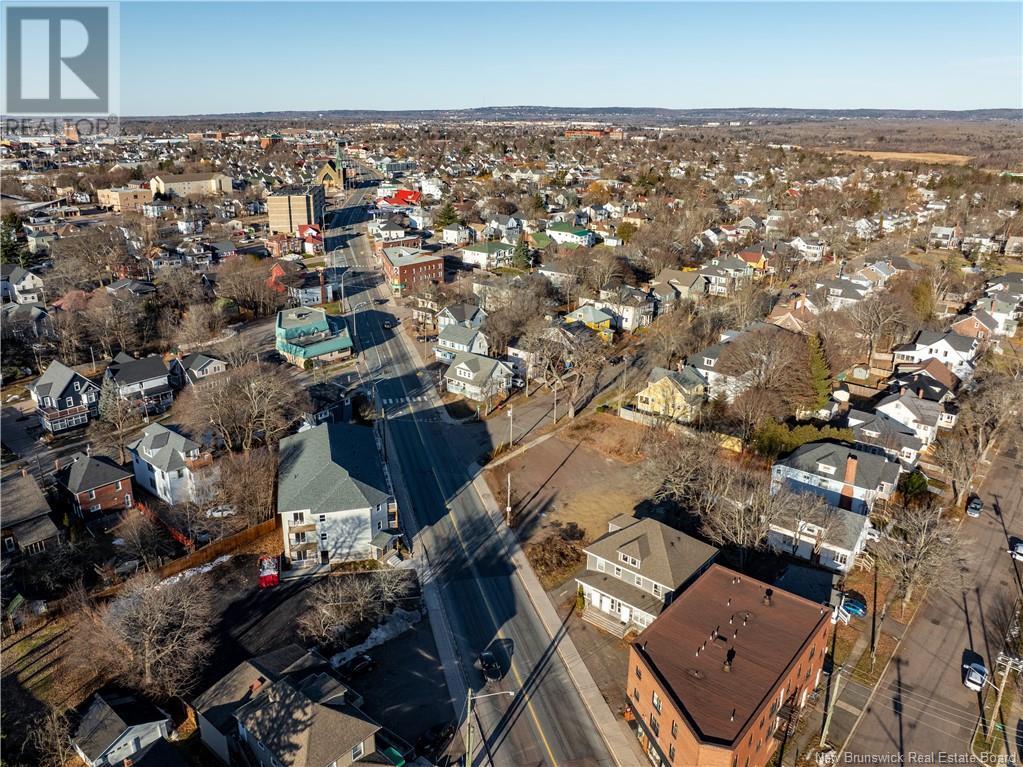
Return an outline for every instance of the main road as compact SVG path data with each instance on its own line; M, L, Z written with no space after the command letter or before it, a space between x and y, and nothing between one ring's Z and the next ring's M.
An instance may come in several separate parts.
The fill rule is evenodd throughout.
M849 755L900 755L904 761L932 759L937 764L942 755L969 755L974 731L981 717L980 697L962 684L962 662L978 656L991 670L1004 643L1006 629L1021 591L1021 567L1007 553L1010 543L1023 535L1023 467L1016 443L1019 434L1009 434L1001 453L994 458L980 492L986 506L981 519L966 519L961 529L961 551L965 565L956 582L939 591L935 588L904 637L899 650L845 747ZM998 732L1004 733L1003 749L1019 760L1022 732L1018 719L996 722Z
M460 449L459 428L434 410L441 406L431 392L432 378L422 371L396 330L383 328L395 318L375 302L386 297L373 263L367 237L356 229L365 213L360 203L370 189L361 188L353 192L328 228L326 247L348 246L352 271L359 270L346 288L348 306L355 311L348 317L378 401L385 408L388 466L407 490L413 509L407 509L403 522L417 550L439 588L444 615L431 617L441 621L458 658L458 677L479 695L505 689L516 693L514 697L494 696L478 700L476 739L482 734L483 747L476 752L476 763L528 767L532 765L615 765L556 649L564 628L552 640L540 619L483 502L471 482L469 468L476 456ZM486 689L474 663L480 651L494 649L506 673L501 682ZM450 690L456 701L461 691Z

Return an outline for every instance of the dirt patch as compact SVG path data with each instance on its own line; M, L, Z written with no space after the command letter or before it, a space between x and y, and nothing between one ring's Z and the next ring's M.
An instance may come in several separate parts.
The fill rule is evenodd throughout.
M584 555L578 542L570 540L556 532L525 546L525 554L545 590L553 589L567 580L569 576L577 570L584 560Z
M636 507L651 496L652 490L639 462L625 463L595 449L592 437L573 440L559 434L484 472L493 494L501 502L507 497L507 476L511 475L513 522L521 539L533 543L560 529L574 525L582 531L581 546L607 532L608 520L620 514L631 514Z
M973 158L967 155L931 152L910 152L863 150L840 150L823 147L820 151L856 156L867 157L876 160L886 160L910 162L919 162L935 164L943 164L964 165Z
M627 464L637 463L644 457L643 450L652 433L644 426L626 421L608 413L595 413L583 416L563 431L566 439L580 442L605 455Z

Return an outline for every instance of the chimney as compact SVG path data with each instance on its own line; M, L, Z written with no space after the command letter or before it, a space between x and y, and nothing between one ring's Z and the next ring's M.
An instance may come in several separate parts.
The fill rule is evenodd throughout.
M325 273L324 268L318 269L321 305L327 303L327 295Z
M924 391L923 386L919 387L917 391L917 395L919 399L923 399L924 397Z
M28 471L26 467L22 467L21 470L21 475L24 477L28 477L29 475Z
M853 491L852 487L855 481L857 466L857 457L850 453L847 457L843 480L844 484L841 491L839 507L846 510L851 510L853 501Z
M54 469L55 471L59 471L61 467L59 458L55 458L54 461Z
M907 388L904 384L902 387L901 385L899 392L900 392L900 396L905 395Z

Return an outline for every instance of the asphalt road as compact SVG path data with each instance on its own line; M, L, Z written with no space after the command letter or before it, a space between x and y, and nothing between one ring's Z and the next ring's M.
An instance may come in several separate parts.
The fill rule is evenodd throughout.
M949 596L933 592L906 634L901 647L847 745L848 754L902 754L907 761L914 755L967 754L981 711L979 695L963 686L962 664L975 654L991 669L1002 647L1006 624L1015 601L1023 595L1023 567L1008 556L1009 542L1023 536L1023 457L1016 447L1008 446L993 461L980 493L986 507L981 519L965 519L960 534L968 565L960 583L948 584ZM1023 730L1018 719L1004 723L1010 752L1018 758Z
M444 422L432 412L426 396L431 376L422 375L400 339L382 325L394 319L385 307L366 300L385 297L379 280L366 279L356 282L348 297L355 310L353 323L357 341L369 373L373 376L379 401L393 403L386 407L390 439L387 450L396 452L414 508L402 521L421 549L416 554L427 558L440 587L445 614L466 680L480 694L502 690L519 691L515 698L500 696L478 700L477 710L486 745L477 755L476 764L516 765L596 765L613 764L566 670L499 542L483 503L469 483L468 466L474 457L459 450L458 427ZM489 647L495 650L505 673L502 682L486 687L474 664L479 652ZM361 272L372 267L372 257L365 234L349 238L353 267ZM355 207L341 211L327 237L349 234L338 230L358 222L359 212ZM327 241L328 251L337 240Z

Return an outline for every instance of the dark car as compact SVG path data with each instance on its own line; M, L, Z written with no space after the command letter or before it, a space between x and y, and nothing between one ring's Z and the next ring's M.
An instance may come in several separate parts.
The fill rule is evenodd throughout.
M388 303L388 299L384 298L380 298L375 300L376 305L383 305Z
M488 651L484 651L479 658L480 667L487 681L499 681L502 675L500 666L493 652Z
M418 755L424 757L429 761L434 762L444 753L454 736L456 729L454 722L449 722L431 727L421 736L416 740L415 750Z
M264 353L261 357L262 361L269 364L281 364L285 361L283 357L279 352L274 350Z
M376 668L376 664L371 657L365 654L360 654L340 665L338 669L339 673L346 677L356 677L370 672Z

